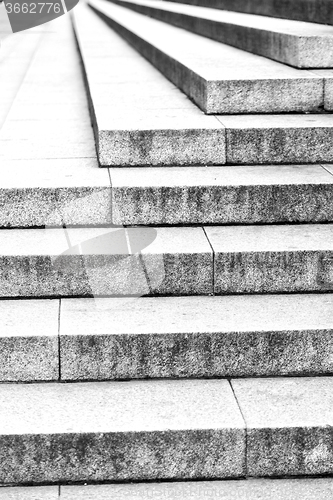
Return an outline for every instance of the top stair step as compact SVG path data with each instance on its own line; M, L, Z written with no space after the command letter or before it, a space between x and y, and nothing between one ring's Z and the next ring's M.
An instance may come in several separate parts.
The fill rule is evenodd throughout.
M213 8L261 15L279 18L289 19L316 23L325 24L333 24L333 12L331 0L245 0L182 0L182 3L197 5L202 5ZM177 3L179 0L171 0Z
M227 11L219 11L209 8L157 0L111 0L112 2L151 17L249 52L260 55L300 68L331 68L333 64L333 27L307 23L297 21L272 18Z

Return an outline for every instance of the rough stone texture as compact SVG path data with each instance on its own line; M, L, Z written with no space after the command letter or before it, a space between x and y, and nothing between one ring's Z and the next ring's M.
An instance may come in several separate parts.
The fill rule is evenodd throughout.
M304 21L323 24L333 24L333 15L330 0L295 0L291 2L287 0L278 2L275 0L190 0L182 0L182 3L187 3L197 5L203 5L214 8L235 11L245 12L253 14ZM179 0L170 0L174 2Z
M293 163L297 164L308 163L333 162L333 136L332 117L328 115L279 115L229 116L217 117L226 126L227 148L227 164L276 164Z
M157 70L133 49L86 7L75 9L75 25L85 69L85 77L89 84L89 93L99 158L101 166L129 166L219 164L225 163L225 129L216 118L206 116ZM171 110L167 107L171 100Z
M217 481L158 483L124 484L80 486L61 486L61 500L124 500L133 499L142 500L155 499L210 500L324 500L331 500L333 488L333 478L321 478L311 479L303 478L301 479L256 479L231 481L227 480Z
M0 301L0 381L18 381L59 380L59 364L58 325L59 301L40 300L38 301Z
M324 69L322 70L314 70L313 72L319 76L324 79L324 104L325 110L329 111L333 111L333 70Z
M3 270L0 279L2 297L64 296L141 295L169 294L173 295L212 294L212 251L202 228L134 228L126 229L110 227L111 228L91 228L8 230L2 230L0 245L0 265Z
M197 381L173 381L61 384L0 385L0 418L1 422L0 445L0 482L9 483L120 480L213 478L236 477L244 475L245 457L245 440L244 423L228 381Z
M108 172L100 169L96 159L56 160L4 161L0 173L0 227L17 227L67 225L89 225L110 224L112 219L111 208L111 186Z
M295 69L276 62L200 36L113 4L94 0L89 3L112 28L117 31L170 80L187 95L206 113L234 114L239 113L261 113L301 111L317 111L323 107L323 80L313 73Z
M245 420L247 429L247 472L249 476L270 476L324 474L332 474L333 468L332 428L333 420L332 410L333 398L333 377L324 378L301 378L253 379L233 380L232 385L239 405Z
M40 486L36 487L0 487L0 500L59 500L58 487L56 486Z
M66 380L96 380L105 379L210 377L301 374L324 374L333 372L333 296L329 294L313 295L286 295L206 297L172 297L121 299L62 299L60 325L61 379Z
M233 223L310 222L333 221L333 207L331 202L333 195L333 176L320 166L304 166L246 166L219 167L143 168L111 168L113 223L129 225L160 224L188 224L211 223L218 224Z
M306 25L294 21L268 18L262 19L263 17L228 11L219 11L203 7L193 6L156 0L111 0L115 3L160 20L235 47L298 67L309 68L331 68L333 64L332 50L333 46L332 28L311 24Z
M269 293L282 292L333 291L333 225L305 225L210 227L206 227L206 233L214 252L214 290L216 294L237 293Z

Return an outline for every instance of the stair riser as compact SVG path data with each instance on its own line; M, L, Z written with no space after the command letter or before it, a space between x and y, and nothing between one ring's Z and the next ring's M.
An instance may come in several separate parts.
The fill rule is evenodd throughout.
M91 6L91 7L101 18L130 43L147 59L171 81L186 94L207 114L277 113L288 112L299 112L310 111L315 112L324 107L324 84L322 79L285 79L277 80L271 79L250 81L210 81L205 79L180 62L166 54L113 19Z
M213 20L197 17L180 13L160 9L149 6L126 2L122 2L122 0L110 0L115 3L151 17L215 40L241 49L256 54L299 68L331 68L333 65L333 59L332 55L333 43L327 41L327 45L326 49L318 48L314 46L314 41L310 39L302 38L296 35L289 35L276 32L267 31L245 26L241 26L224 22L214 22Z
M333 15L330 0L302 0L278 2L274 0L221 0L182 0L182 3L188 3L194 5L199 5L214 8L261 15L280 18L291 19L308 22L313 22L323 24L333 24Z
M126 225L173 224L239 224L294 222L327 222L333 220L333 209L331 201L333 196L333 190L332 185L324 185L239 186L217 187L213 186L146 188L113 187L112 195L113 199L112 203L113 223Z

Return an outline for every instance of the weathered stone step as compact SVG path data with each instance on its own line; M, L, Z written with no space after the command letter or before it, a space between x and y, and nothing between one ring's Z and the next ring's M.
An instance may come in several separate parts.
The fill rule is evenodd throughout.
M60 351L61 379L71 381L92 380L158 378L271 376L292 375L320 375L333 373L333 294L289 295L203 297L169 297L122 299L65 299L61 301L60 320Z
M23 229L1 230L0 247L0 297L106 296L118 296L210 294L213 292L212 266L213 258L211 248L202 228L137 228L106 227L102 228L34 229Z
M225 163L225 128L214 116L205 116L190 100L139 54L87 7L83 5L75 8L75 28L82 57L89 95L100 166L200 165Z
M204 6L213 8L261 15L273 17L325 24L333 24L333 16L331 0L285 0L281 1L271 0L187 0L181 0L181 3ZM178 2L179 0L170 0Z
M0 382L116 380L156 378L178 378L274 376L293 375L325 375L333 372L333 294L281 294L277 295L252 295L213 297L196 296L188 297L94 298L38 300L0 300L2 324L0 343Z
M214 253L214 293L218 294L243 293L259 293L333 291L333 224L313 225L245 226L206 227L206 233Z
M333 27L320 25L253 15L210 8L158 0L111 0L112 2L149 16L232 46L300 68L333 68Z
M333 166L310 165L294 166L257 166L154 168L110 168L112 188L112 205L113 223L128 225L228 224L276 223L281 222L323 222L333 221Z
M207 114L281 113L286 112L318 112L324 105L324 92L323 79L309 71L296 69L257 55L226 45L154 19L109 2L98 0L92 0L89 4L107 23L129 42L146 58L171 81L187 95Z
M0 418L1 422L0 439L1 446L0 483L11 484L89 481L181 479L239 477L245 475L245 432L243 419L229 383L224 380L186 380L180 381L109 382L70 384L0 384Z
M117 500L126 500L131 497L139 500L177 498L184 500L201 500L205 498L210 498L216 500L256 500L263 498L267 500L306 500L330 500L333 486L333 478L303 478L279 479L270 478L229 480L173 482L130 483L59 486L17 487L7 487L1 489L1 500L90 500L94 499Z

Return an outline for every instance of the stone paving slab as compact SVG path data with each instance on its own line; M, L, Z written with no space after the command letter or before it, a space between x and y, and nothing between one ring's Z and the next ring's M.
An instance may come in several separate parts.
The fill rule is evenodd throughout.
M333 285L333 226L329 224L319 225L311 225L223 226L218 227L208 226L205 231L214 251L214 290L216 294L237 293L259 293L332 291Z
M98 168L97 159L75 158L70 160L66 159L42 160L11 160L2 162L0 172L0 227L28 227L70 225L94 225L111 224L112 220L111 191L111 186L108 172Z
M133 225L160 224L217 224L236 223L308 222L333 221L332 197L333 193L333 176L319 165L285 166L257 166L156 168L110 168L112 186L113 222L117 224Z
M232 11L243 12L279 18L290 19L323 24L333 24L333 17L330 0L298 0L279 2L272 0L242 0L182 0L182 3L201 5L218 9L223 9Z
M207 114L269 113L317 111L323 107L323 80L313 73L292 68L271 60L255 55L184 30L108 2L96 0L89 3L100 16L170 80L196 103Z
M301 378L253 379L233 380L232 386L247 427L247 470L249 476L265 476L331 474L333 469L332 429L333 377L311 378Z
M37 487L32 486L28 487L0 487L0 499L3 500L59 500L59 490L58 486L39 486Z
M75 26L89 90L99 158L101 166L173 165L210 164L223 164L225 160L224 126L214 117L207 117L178 90L113 31L87 7L81 6L75 10ZM135 104L139 101L144 103L150 100L151 85L158 90L159 99L151 100L149 109ZM126 108L122 108L122 103L126 90L120 83L135 84L126 95L127 101ZM169 95L172 103L171 109L166 110L163 95ZM133 59L139 62L134 73L132 69ZM104 72L108 65L106 85ZM112 107L108 106L109 102L117 104ZM96 73L96 64L101 68ZM101 85L105 87L101 93Z
M61 486L61 500L127 500L128 498L140 500L156 499L163 500L179 499L186 500L302 500L328 500L332 499L333 483L332 478L319 478L313 479L304 478L300 479L265 479L235 480L188 482L125 484L76 486Z
M79 481L177 479L238 477L244 475L245 459L245 434L243 420L228 382L223 380L197 380L193 381L154 381L113 383L109 382L70 384L0 384L1 456L0 479L2 483L52 482Z
M151 295L169 294L173 295L212 294L212 251L202 228L131 228L127 230L113 227L99 228L33 229L2 230L0 242L0 263L5 269L0 278L2 297L106 296Z
M227 164L277 164L292 163L296 164L307 163L332 163L333 155L333 120L331 114L299 115L281 115L217 116L226 128L227 150Z
M268 376L319 374L332 373L333 369L333 296L329 294L305 295L229 296L219 297L173 297L118 299L63 299L61 303L60 332L61 380L87 380L156 378Z
M300 68L332 68L333 64L332 50L333 46L333 31L332 27L289 20L258 16L254 15L228 11L221 11L209 8L179 3L156 0L111 0L117 4L129 8L135 11L213 39L220 42Z
M32 301L0 301L0 315L1 319L0 338L0 381L43 381L59 379L59 356L58 331L59 301L46 300Z

